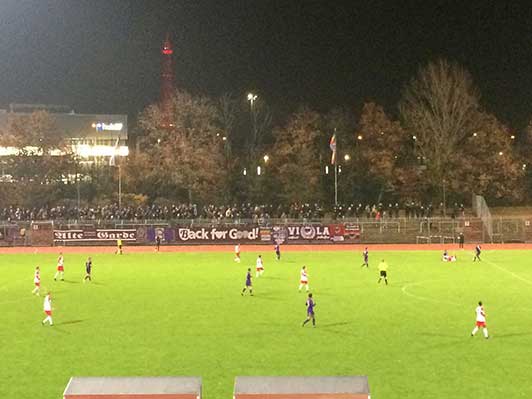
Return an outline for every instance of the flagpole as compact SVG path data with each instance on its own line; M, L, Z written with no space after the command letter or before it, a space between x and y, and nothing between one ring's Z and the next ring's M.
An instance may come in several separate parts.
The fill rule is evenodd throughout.
M331 164L335 165L334 166L334 205L337 206L338 202L338 195L337 190L338 186L337 177L338 172L337 167L337 148L336 133L336 129L335 127L334 132L334 133L329 142L329 146L332 152Z
M119 162L118 167L118 203L119 211L121 208L121 191L122 193L121 184L121 166Z
M338 183L337 174L338 176L337 169L337 160L335 156L334 170L335 174L334 192L335 198L335 206L339 205L338 204Z

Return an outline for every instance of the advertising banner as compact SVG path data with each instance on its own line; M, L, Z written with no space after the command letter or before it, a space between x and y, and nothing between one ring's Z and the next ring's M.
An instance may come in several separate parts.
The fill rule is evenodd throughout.
M337 224L321 225L297 225L275 226L271 227L271 233L272 241L279 244L298 243L306 243L310 242L315 243L340 242L350 242L355 243L359 241L360 237L360 230L359 225L338 223Z
M259 242L259 227L247 226L217 226L215 227L177 227L175 238L178 243L235 243L239 242L244 243Z
M59 242L87 243L114 241L120 239L125 242L136 242L136 229L106 229L84 230L79 229L79 230L53 230L54 242Z
M175 233L174 229L167 227L150 227L147 231L147 241L153 243L156 241L156 237L159 237L161 239L161 243L169 243L175 241Z

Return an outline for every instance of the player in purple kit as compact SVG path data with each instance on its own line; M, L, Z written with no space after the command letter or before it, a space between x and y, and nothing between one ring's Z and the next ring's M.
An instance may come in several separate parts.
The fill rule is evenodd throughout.
M276 243L274 248L276 256L276 259L279 261L281 257L280 249L280 245L277 243Z
M368 263L369 255L368 249L366 246L365 249L363 253L363 265L362 263L361 267L365 267L364 266L368 268L369 267Z
M481 250L481 246L479 245L478 244L475 248L475 255L473 261L475 262L477 259L480 263L481 260L480 258Z
M316 326L314 308L316 305L312 297L312 293L308 293L308 298L306 302L307 313L307 317L303 323L302 326L303 326L311 320L314 328Z
M245 286L242 291L241 294L243 296L247 288L249 291L251 296L253 296L252 280L251 269L252 268L248 268L246 279Z

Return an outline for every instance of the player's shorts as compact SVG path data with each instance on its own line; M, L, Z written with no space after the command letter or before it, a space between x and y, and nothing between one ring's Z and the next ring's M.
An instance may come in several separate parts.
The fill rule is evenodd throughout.
M36 287L40 287L40 282L36 282L34 283Z
M478 321L477 320L476 325L477 327L482 328L486 328L486 322Z
M307 311L307 316L310 317L314 317L314 311Z
M64 272L64 266L62 266L58 265L57 267L57 271Z
M47 310L43 312L48 316L52 316L52 311L51 310Z
M308 281L300 280L301 285L302 284L306 284L304 285L308 284Z
M265 269L262 267L258 267L257 266L256 271L262 271Z
M386 279L387 275L387 272L383 270L381 272L380 270L380 275L381 277L385 277Z
M87 275L90 275L91 273L91 269L87 269L86 272Z
M247 288L252 288L252 284L250 284L246 283L245 286Z
M118 245L118 249L122 249L122 245Z

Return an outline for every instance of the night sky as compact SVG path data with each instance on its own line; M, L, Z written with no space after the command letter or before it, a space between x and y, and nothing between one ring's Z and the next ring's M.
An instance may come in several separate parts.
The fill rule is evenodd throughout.
M127 113L132 117L146 105L157 100L159 92L160 46L167 30L171 31L173 36L177 85L193 92L216 96L228 91L240 96L252 89L275 108L289 110L302 102L323 111L336 106L358 107L365 101L372 100L384 105L393 114L403 86L416 72L420 65L438 57L445 57L459 62L469 69L481 90L484 106L514 128L522 128L532 116L532 7L525 2L427 1L297 1L241 0L121 1L117 0L51 1L0 0L0 107L12 102L68 104L80 112Z

